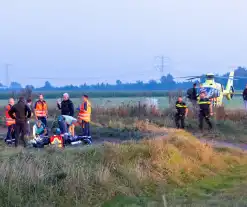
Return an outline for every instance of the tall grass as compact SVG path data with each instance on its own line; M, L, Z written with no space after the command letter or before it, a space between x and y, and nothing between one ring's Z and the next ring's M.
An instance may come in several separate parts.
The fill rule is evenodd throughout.
M173 198L179 196L174 190L183 188L206 178L229 172L235 167L247 164L247 160L246 156L243 152L235 151L230 151L222 152L216 151L210 146L199 142L189 133L182 131L163 129L167 131L168 135L149 140L143 140L139 142L128 142L121 144L104 143L104 145L92 147L60 150L51 149L40 151L29 151L6 149L0 150L0 206L7 206L105 206L119 206L119 202L126 206L133 204L140 206L146 206L149 204L156 206L162 206L162 195L172 193ZM156 126L148 125L148 130L155 130Z

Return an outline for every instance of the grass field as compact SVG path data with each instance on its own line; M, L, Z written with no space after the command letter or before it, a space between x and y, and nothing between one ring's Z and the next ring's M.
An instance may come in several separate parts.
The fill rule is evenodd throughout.
M247 206L247 153L239 149L215 148L198 140L216 140L222 143L228 142L242 146L247 144L247 113L237 108L242 108L242 100L236 96L232 102L226 102L226 108L220 108L215 111L215 116L212 120L214 128L210 133L206 130L202 134L198 129L198 122L197 117L191 109L186 122L186 130L174 130L174 107L169 108L168 98L164 97L158 98L162 111L154 111L141 107L129 107L127 103L137 103L143 98L137 97L133 98L92 98L93 110L91 127L92 135L95 145L75 148L66 148L62 150L54 149L49 146L42 150L30 149L14 149L6 146L0 141L0 206L23 206L27 207L32 206L42 207L65 206L125 207L134 206L155 207L164 206L165 201L169 207L188 206ZM56 99L47 99L50 109L50 113L59 113L53 109L56 104ZM119 144L99 142L103 138L110 138ZM74 105L80 104L80 99L73 99ZM6 105L6 101L1 101L0 106ZM76 127L77 134L81 128ZM51 118L48 124L51 128Z
M146 129L154 132L165 131L167 135L153 137L156 139L148 139L137 142L132 141L120 144L106 143L102 145L81 148L58 150L49 148L42 151L15 149L0 147L0 205L4 207L19 206L29 207L34 206L40 207L67 206L120 207L137 206L152 206L156 207L164 206L164 199L168 206L245 206L246 202L247 154L238 150L224 149L214 149L209 145L200 143L194 136L187 132L157 127L149 124Z
M112 98L92 98L90 99L93 105L93 107L115 107L128 104L133 105L138 105L138 102L146 99L146 97L122 97L124 98L118 97L114 97ZM229 101L225 99L224 100L224 104L226 108L231 109L243 109L244 105L243 104L242 97L238 96L233 99L234 100ZM156 97L157 98L159 106L160 109L164 109L169 107L169 98L167 97ZM46 99L47 103L48 101L49 108L55 108L56 106L56 100L58 99ZM81 103L81 98L71 98L75 106L76 107L80 105ZM4 107L7 103L7 99L5 100L0 100L0 107ZM151 98L155 98L155 97L151 97Z

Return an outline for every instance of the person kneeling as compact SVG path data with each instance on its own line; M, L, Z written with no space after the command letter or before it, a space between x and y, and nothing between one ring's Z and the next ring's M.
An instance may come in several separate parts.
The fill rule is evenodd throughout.
M73 137L75 136L75 132L74 131L75 125L77 125L77 119L73 118L75 117L64 115L62 115L58 117L59 128L60 128L62 134L69 133Z
M46 136L48 135L47 130L47 129L44 124L43 124L41 120L40 121L39 119L33 127L33 136L34 138Z
M30 143L32 143L34 147L41 148L45 146L43 145L48 145L49 143L49 141L47 129L44 124L43 124L41 120L38 120L34 126L33 127L33 135L34 139L30 141L32 142Z

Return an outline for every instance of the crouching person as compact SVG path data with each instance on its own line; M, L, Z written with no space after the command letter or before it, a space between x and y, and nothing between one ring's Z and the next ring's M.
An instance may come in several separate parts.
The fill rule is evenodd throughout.
M47 145L51 142L50 141L48 137L48 133L47 129L44 124L41 120L37 120L35 125L33 127L33 135L34 139L32 141L31 139L31 144L33 144L33 147L38 148L43 148L45 144L46 145Z
M66 115L62 115L58 117L59 128L60 128L62 134L69 133L73 138L75 135L75 131L74 133L75 125L77 125L77 119L74 118L74 117Z
M39 137L47 136L48 134L47 129L44 124L43 124L41 120L37 120L35 125L33 127L33 136L34 138Z

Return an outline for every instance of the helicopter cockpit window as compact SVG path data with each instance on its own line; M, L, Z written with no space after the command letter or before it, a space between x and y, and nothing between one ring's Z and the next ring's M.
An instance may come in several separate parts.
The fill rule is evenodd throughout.
M214 75L208 75L206 76L207 80L213 80L214 79Z
M203 88L206 93L206 97L209 98L215 98L220 96L220 90L213 88L209 87L205 87Z

